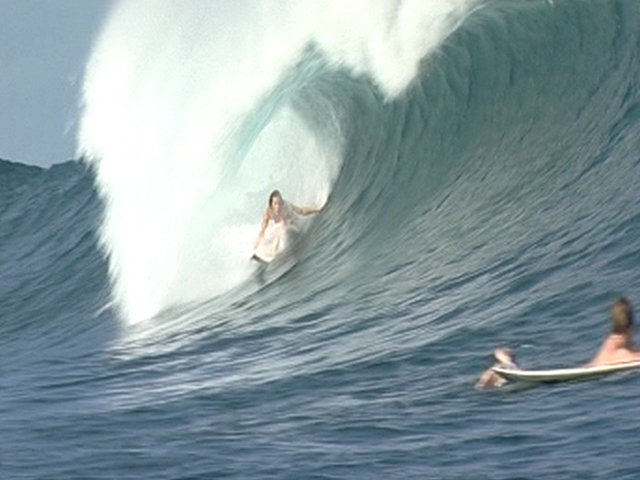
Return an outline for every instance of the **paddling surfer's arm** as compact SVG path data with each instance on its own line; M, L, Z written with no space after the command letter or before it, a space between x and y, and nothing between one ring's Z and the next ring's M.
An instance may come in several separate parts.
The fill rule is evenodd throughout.
M503 377L493 370L494 367L504 367L514 369L519 369L515 362L515 356L514 352L507 348L498 348L494 350L493 354L495 361L494 365L486 371L483 374L475 385L476 389L495 388L499 388L507 383L507 379Z

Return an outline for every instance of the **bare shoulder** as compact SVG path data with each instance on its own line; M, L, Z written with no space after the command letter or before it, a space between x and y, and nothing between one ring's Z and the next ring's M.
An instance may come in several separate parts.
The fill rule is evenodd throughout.
M640 361L640 351L634 349L624 348L614 348L611 346L604 345L598 353L586 366L598 366L611 365L632 362Z

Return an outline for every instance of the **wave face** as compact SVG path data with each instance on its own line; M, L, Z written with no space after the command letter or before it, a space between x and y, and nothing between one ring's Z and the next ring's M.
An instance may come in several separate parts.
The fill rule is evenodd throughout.
M379 478L562 478L635 478L637 474L637 374L485 395L472 389L494 346L513 346L523 367L577 366L592 356L607 329L606 308L614 296L625 295L639 305L640 162L640 4L635 0L529 0L378 2L193 2L121 2L115 5L87 64L79 150L86 160L45 169L0 163L0 478L234 479ZM270 190L277 187L293 203L325 206L309 223L293 262L258 272L247 259ZM602 449L602 426L615 433Z
M0 361L7 366L14 355L27 352L34 358L39 358L36 345L54 343L59 347L84 339L82 333L99 321L94 314L104 305L109 296L105 263L96 243L95 233L101 209L93 184L93 178L82 165L72 162L56 165L49 170L0 160L0 269L2 273L0 284L0 336L2 336ZM81 320L86 314L91 320Z

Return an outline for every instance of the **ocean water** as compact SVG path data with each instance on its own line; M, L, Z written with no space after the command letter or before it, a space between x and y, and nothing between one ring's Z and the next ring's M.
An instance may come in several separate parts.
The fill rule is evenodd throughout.
M498 345L513 347L522 366L545 368L577 365L591 358L608 329L607 306L620 294L640 305L640 54L640 4L634 0L556 0L285 2L123 2L115 4L95 44L85 72L77 160L46 169L0 161L0 479L292 479L640 479L640 374L628 373L591 381L481 392L472 388ZM299 249L260 272L248 259L269 191L276 187L293 203L325 207L308 221Z

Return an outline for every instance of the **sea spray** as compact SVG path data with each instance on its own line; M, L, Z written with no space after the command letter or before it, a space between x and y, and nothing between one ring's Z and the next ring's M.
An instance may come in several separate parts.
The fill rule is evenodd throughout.
M192 1L186 4L167 0L150 3L127 0L115 5L93 50L85 72L82 115L78 143L79 153L93 165L105 210L100 233L102 247L108 256L114 296L124 317L131 322L146 318L173 304L203 299L222 293L246 280L252 271L248 258L269 191L277 187L294 203L320 206L326 201L343 161L339 106L326 99L318 117L329 123L318 128L318 121L308 122L295 106L304 100L303 87L320 68L309 68L305 56L311 51L320 56L325 69L343 69L357 75L367 75L388 99L402 92L415 76L420 60L440 44L475 2L469 0L314 2L242 1L228 2Z

